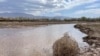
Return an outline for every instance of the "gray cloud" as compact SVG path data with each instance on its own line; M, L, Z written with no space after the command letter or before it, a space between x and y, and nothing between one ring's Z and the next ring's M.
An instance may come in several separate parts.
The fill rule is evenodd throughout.
M64 9L73 7L74 6L77 4L83 4L79 2L81 2L81 0L0 0L1 4L0 2L0 12L3 12L1 13L6 12L12 12L16 13L14 12L21 13L27 13L35 15L41 15L39 14L50 12ZM86 0L88 1L82 0L83 3L93 1L95 0Z

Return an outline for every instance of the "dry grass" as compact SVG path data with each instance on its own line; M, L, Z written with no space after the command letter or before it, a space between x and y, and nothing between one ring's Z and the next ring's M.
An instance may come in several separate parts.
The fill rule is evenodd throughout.
M77 56L77 55L79 51L78 45L76 41L71 39L68 35L65 36L55 42L53 46L53 56Z
M35 26L42 25L55 24L65 24L70 22L0 22L0 27L6 27L4 26L10 27L23 26Z

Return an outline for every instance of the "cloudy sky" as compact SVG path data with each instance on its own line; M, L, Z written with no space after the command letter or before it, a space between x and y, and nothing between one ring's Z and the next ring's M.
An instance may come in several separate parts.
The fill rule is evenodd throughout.
M0 0L0 13L24 13L31 14L37 16L60 16L75 17L79 17L83 16L92 17L99 17L100 15L100 0Z

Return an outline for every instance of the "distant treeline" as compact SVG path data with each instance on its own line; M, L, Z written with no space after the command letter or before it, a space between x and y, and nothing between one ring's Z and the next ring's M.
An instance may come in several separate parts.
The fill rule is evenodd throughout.
M54 22L58 21L56 22L65 21L63 22L70 21L86 21L91 22L100 21L100 17L96 18L89 18L85 17L77 18L66 18L62 19L54 18L42 18L40 19L36 18L38 19L30 18L20 17L12 18L8 18L0 17L0 22L37 22L35 21L40 22Z

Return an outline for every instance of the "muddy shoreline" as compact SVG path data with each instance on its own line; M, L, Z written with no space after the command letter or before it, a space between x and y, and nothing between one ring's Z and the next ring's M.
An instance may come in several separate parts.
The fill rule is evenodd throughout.
M61 21L63 22L12 22L8 21L10 22L0 22L0 28L13 28L22 27L31 26L35 26L46 25L59 24L71 24L84 23L82 24L86 23L90 23L88 24L93 23L99 23L97 22L79 22L75 21L67 22Z
M82 32L88 35L84 37L83 36L83 41L89 44L90 46L86 52L85 50L85 52L80 54L80 56L100 56L100 29L99 31L100 27L100 24L76 24L74 27L78 29Z

